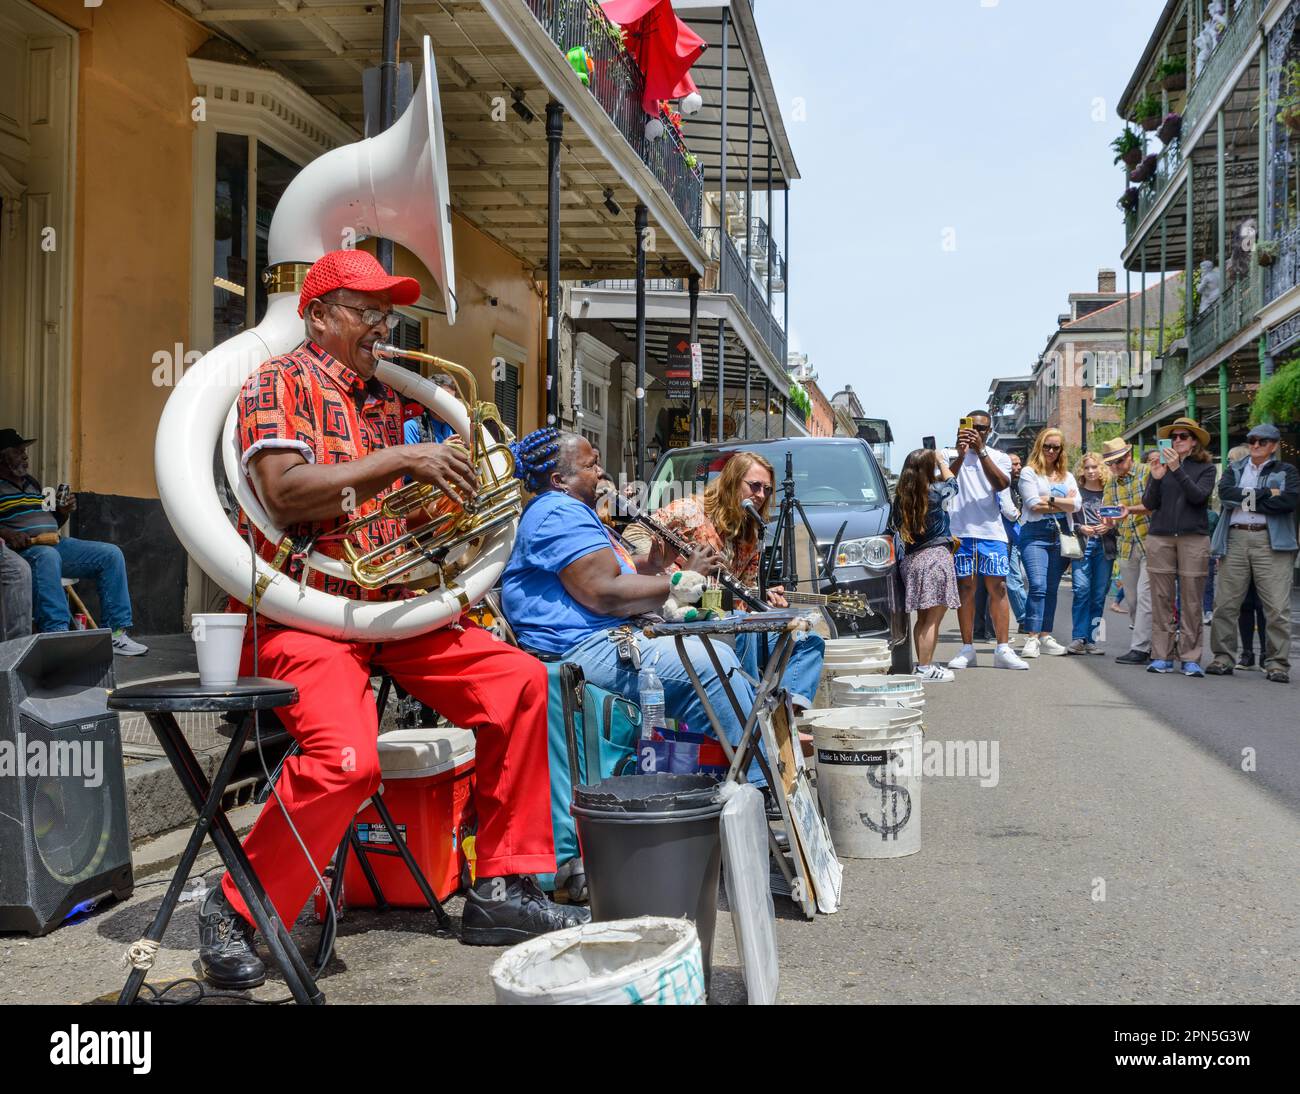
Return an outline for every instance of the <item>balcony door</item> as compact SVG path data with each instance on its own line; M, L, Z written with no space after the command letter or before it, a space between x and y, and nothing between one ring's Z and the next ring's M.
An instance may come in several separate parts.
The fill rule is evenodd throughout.
M8 0L0 14L0 355L0 427L12 427L40 441L32 451L33 473L48 485L71 480L75 425L72 412L71 353L72 323L71 280L74 246L72 223L72 162L77 42L74 32L22 0Z

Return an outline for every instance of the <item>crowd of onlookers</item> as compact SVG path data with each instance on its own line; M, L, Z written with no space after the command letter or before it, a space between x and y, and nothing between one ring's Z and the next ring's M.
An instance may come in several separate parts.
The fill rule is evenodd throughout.
M1039 656L1104 654L1106 597L1115 590L1114 610L1128 612L1132 634L1128 649L1115 660L1159 673L1182 672L1185 676L1224 675L1259 666L1271 682L1289 681L1292 585L1297 552L1296 512L1300 494L1300 471L1277 457L1282 436L1274 424L1255 425L1216 475L1207 431L1187 417L1159 429L1157 446L1140 459L1128 442L1118 437L1082 454L1070 469L1063 433L1054 427L1040 431L1024 461L987 445L992 421L986 411L972 411L963 421L952 453L924 447L909 454L898 479L891 518L909 612L914 612L915 674L924 681L945 681L977 663L976 641L994 641L993 666L1024 671ZM961 649L943 666L934 657L942 619L955 608L961 637ZM1070 638L1066 644L1055 637L1058 592L1068 567L1071 587ZM1014 649L1009 628L1014 617L1024 641ZM1203 665L1206 625L1210 626L1211 661Z

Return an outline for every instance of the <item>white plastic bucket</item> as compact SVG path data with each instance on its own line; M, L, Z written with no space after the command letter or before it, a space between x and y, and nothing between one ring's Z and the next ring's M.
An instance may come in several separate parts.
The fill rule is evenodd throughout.
M838 675L832 678L830 684L830 695L833 707L899 705L920 709L925 705L923 684L913 676L868 674L864 675Z
M876 659L890 656L890 649L887 641L880 639L838 638L825 641L825 661L836 663L858 661L869 658Z
M802 725L813 735L819 799L838 855L853 858L899 858L921 850L921 804L922 712L907 707L876 707L840 707L806 712Z
M192 635L195 645L201 686L206 687L229 687L237 682L247 616L242 613L195 613L192 617Z
M701 948L695 928L687 919L650 916L587 924L536 937L511 948L495 962L490 971L498 1004L661 1005L704 1004L706 1000Z

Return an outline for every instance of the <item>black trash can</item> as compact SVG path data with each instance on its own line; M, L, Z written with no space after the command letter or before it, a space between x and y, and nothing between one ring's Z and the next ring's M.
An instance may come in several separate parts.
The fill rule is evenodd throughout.
M721 861L719 784L712 776L696 774L652 774L608 778L593 786L576 786L571 811L575 818L589 889L593 921L607 921L646 915L684 917L694 922L701 944L706 986L711 972L711 951L715 929Z

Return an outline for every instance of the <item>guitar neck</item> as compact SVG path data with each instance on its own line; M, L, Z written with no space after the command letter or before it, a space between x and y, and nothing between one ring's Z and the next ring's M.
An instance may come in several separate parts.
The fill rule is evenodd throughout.
M832 599L829 595L801 592L786 592L782 594L787 602L793 604L803 604L813 606L825 606L831 603Z

